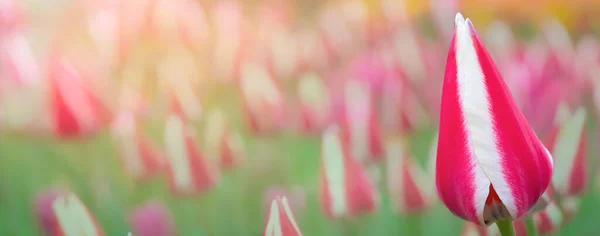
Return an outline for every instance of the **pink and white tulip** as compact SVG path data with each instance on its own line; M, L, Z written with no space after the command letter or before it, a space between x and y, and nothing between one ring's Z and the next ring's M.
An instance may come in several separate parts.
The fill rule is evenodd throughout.
M107 107L97 94L93 92L91 87L79 68L66 58L62 57L52 57L50 61L48 78L51 131L56 137L66 138L89 134L98 130L108 124L110 113Z
M349 79L345 82L344 91L344 102L341 116L338 121L341 129L343 140L350 145L353 155L361 161L374 160L378 160L382 158L384 154L382 137L381 132L381 128L376 111L375 111L373 94L363 81Z
M112 132L121 161L126 173L138 181L146 179L154 175L163 170L165 159L164 155L157 147L142 131L140 123L132 112L123 109L116 117L112 125Z
M300 76L298 87L298 94L300 106L300 115L301 129L307 133L316 132L320 132L328 126L332 120L331 106L332 106L329 92L327 87L319 76L319 75L313 72L314 73L307 73Z
M204 192L212 188L217 183L219 171L218 172L217 163L205 157L201 149L197 143L197 139L193 127L188 124L184 119L177 115L171 115L167 118L164 136L169 184L172 192L176 194L186 195L200 193Z
M563 214L559 207L553 202L549 202L551 203L543 210L538 212L533 213L533 218L537 232L542 234L546 234L550 233L559 228L563 221Z
M301 236L302 234L297 224L289 204L286 197L278 197L272 201L270 208L267 222L264 233L264 236Z
M232 127L228 124L224 113L219 110L212 110L207 117L205 136L205 148L208 158L212 160L217 160L220 166L225 169L232 168L241 162L245 156L245 147L240 135L232 130Z
M200 99L196 91L197 87L195 83L200 76L200 73L197 69L196 61L192 54L187 49L179 47L170 53L159 66L158 71L158 77L160 78L167 89L166 91L170 104L170 110L182 116L191 121L196 121L200 120L202 113L202 106L200 103Z
M52 206L53 214L56 219L56 224L55 231L50 235L57 236L73 236L82 235L101 236L106 235L98 223L95 217L92 215L84 204L75 194L70 193L68 194L63 194L59 196L53 201Z
M398 211L405 214L415 213L425 210L433 201L435 197L435 188L433 182L433 168L426 169L422 167L414 161L408 150L405 150L401 141L389 141L386 147L386 154L387 178L388 190L390 193ZM430 161L432 167L434 162Z
M378 205L378 195L377 190L365 171L363 167L354 157L348 146L341 137L337 126L332 126L323 133L321 147L321 165L320 190L320 199L322 207L328 216L334 218L352 218L364 213L374 211Z
M553 155L556 166L552 177L552 181L555 193L561 196L574 196L581 195L586 188L588 179L587 172L587 158L586 149L587 133L585 128L586 112L584 108L580 108L576 111L552 130L548 134L545 142L548 149ZM557 117L561 117L560 113Z
M248 35L243 14L243 10L237 1L226 0L217 2L213 11L213 22L215 25L215 34L216 44L214 48L214 65L216 78L222 81L227 82L238 81L243 57L247 46Z
M455 30L448 56L442 98L436 168L436 184L439 197L452 213L466 220L482 225L489 225L500 219L508 218L514 221L525 215L534 205L550 184L553 166L552 157L547 149L543 145L518 109L494 63L479 38L470 20L466 20L458 13L455 20Z
M243 65L240 86L244 107L247 114L247 118L253 132L259 133L268 132L273 132L281 130L284 125L286 113L284 96L280 87L267 70L258 63L248 62Z

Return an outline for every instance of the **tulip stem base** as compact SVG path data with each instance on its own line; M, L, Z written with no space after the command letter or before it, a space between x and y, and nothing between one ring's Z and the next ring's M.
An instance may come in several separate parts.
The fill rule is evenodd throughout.
M533 217L529 216L525 218L524 222L526 227L527 235L530 236L536 236L538 235L535 226L533 219Z
M502 236L515 236L515 233L512 221L510 218L503 218L505 219L500 219L496 221L496 224Z

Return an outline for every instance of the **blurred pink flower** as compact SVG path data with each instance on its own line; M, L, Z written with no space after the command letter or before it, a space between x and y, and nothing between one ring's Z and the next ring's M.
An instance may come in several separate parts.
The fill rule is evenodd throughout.
M331 100L329 90L318 73L310 72L301 75L298 82L298 91L300 115L300 125L303 132L310 133L320 133L332 122Z
M361 214L374 211L378 206L379 197L376 187L369 178L363 167L353 156L348 146L340 136L339 130L336 126L332 126L325 131L322 137L321 150L320 202L323 209L327 216L334 218L341 218L352 219Z
M40 225L45 235L55 235L53 234L59 230L55 227L58 227L58 222L54 213L53 206L54 201L60 196L64 195L69 192L62 188L52 188L41 191L36 197L34 209Z
M129 224L132 226L133 230L137 236L169 236L176 235L176 229L174 220L169 210L162 202L156 201L147 201L130 212L128 218Z
M378 115L374 108L375 101L372 92L363 81L350 79L345 81L343 99L344 97L343 105L341 112L337 118L343 141L348 144L353 155L361 161L374 160L380 160L383 156L383 147L380 121L378 119Z
M51 125L51 130L54 135L61 138L71 138L92 133L103 127L108 123L111 114L107 106L93 91L81 70L74 65L70 60L64 57L56 56L52 56L50 59L48 79L49 98Z
M547 148L553 155L555 166L552 181L555 193L561 196L578 196L582 194L587 187L588 178L587 173L587 161L586 146L587 134L585 126L586 114L585 108L580 108L572 114L568 114L562 121L557 121L555 127L546 135L545 144ZM560 113L557 117L561 117Z
M395 204L396 209L400 212L406 214L417 213L426 210L436 197L434 181L434 161L435 155L428 157L428 169L423 168L418 164L404 147L402 142L398 141L391 141L387 143L386 154L387 178L388 190Z
M285 98L279 84L274 79L265 67L260 64L252 62L246 62L242 68L242 74L240 84L240 90L242 95L243 103L247 118L251 128L254 133L266 133L277 132L284 128L286 116Z
M561 225L563 221L563 214L558 206L554 202L550 202L550 204L543 210L533 213L533 218L537 232L541 234L548 234L558 229Z
M74 194L59 188L47 190L39 194L36 200L36 205L37 215L45 235L52 236L85 235L94 235L101 236L105 235L102 229L95 218L77 196Z
M233 130L224 114L221 110L213 110L208 114L206 124L204 140L206 153L208 158L219 163L220 167L226 169L230 169L236 166L243 161L246 155L246 151L243 140L241 139L240 135Z
M285 196L278 196L272 200L267 222L264 233L264 236L301 236L302 234L297 224L294 216L291 209Z
M141 128L137 119L133 113L123 109L116 117L112 125L112 132L114 139L114 143L117 147L121 162L126 173L132 176L135 180L140 181L148 178L163 170L165 159L164 155L152 141L146 137Z
M216 160L211 160L206 157L197 143L197 138L194 131L194 128L178 115L172 114L168 116L165 127L164 139L168 171L168 177L171 191L175 194L187 195L201 193L209 190L219 181L219 170Z

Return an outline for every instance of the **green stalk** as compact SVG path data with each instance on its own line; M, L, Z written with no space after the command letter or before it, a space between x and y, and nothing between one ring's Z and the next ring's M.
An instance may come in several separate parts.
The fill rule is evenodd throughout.
M524 219L525 223L524 221L526 227L527 233L528 236L536 236L538 235L535 226L533 219L533 217L529 216Z
M515 236L515 232L514 229L513 224L510 218L503 218L505 219L500 219L496 221L496 224L502 236Z

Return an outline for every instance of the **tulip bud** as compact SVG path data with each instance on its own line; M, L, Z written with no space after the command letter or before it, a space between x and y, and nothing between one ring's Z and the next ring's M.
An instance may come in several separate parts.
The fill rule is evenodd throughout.
M354 80L348 80L345 85L343 114L340 121L341 131L345 142L349 143L352 149L353 155L363 161L380 159L383 155L383 147L380 126L373 104L374 103L372 94L360 81Z
M553 155L556 165L552 179L553 184L557 194L564 196L565 194L570 196L582 194L587 184L586 155L586 139L585 124L586 112L583 108L579 108L572 116L565 120L560 127L557 127L548 134L546 145L548 149ZM557 117L560 117L560 108Z
M328 126L331 120L331 102L328 89L319 76L315 73L307 73L300 77L298 88L298 94L300 102L302 130L306 132L320 132Z
M66 138L90 133L97 130L107 123L108 119L108 109L86 83L85 79L79 70L69 61L65 58L56 57L51 59L49 71L49 84L51 128L54 134L59 137Z
M294 217L291 209L286 198L287 197L278 197L272 201L268 218L267 224L265 228L264 236L298 236L302 235Z
M378 197L376 188L368 177L363 167L353 156L347 145L341 138L337 127L334 126L327 129L322 137L321 150L321 165L320 200L326 214L330 217L337 218L354 217L360 214L373 211L378 206Z
M226 121L225 115L219 110L215 110L208 114L205 136L205 142L207 153L210 159L217 160L221 167L226 168L232 168L244 158L245 154L245 146L239 134L233 132L230 126Z
M131 212L128 217L130 224L137 236L165 236L176 235L175 223L171 214L168 209L160 202L155 202L154 201L145 203Z
M240 87L244 104L251 127L254 132L270 132L277 131L283 127L285 119L285 103L283 94L280 88L269 74L265 68L253 63L248 63L243 66Z
M543 145L518 109L495 65L480 40L470 20L466 20L458 13L455 20L455 31L448 56L442 96L436 168L436 184L439 197L452 213L466 220L482 225L489 225L500 219L509 218L517 221L530 210L550 184L553 164L551 155Z
M196 138L193 127L184 122L182 118L176 115L170 115L166 122L165 134L164 136L165 140L168 172L170 186L172 191L177 194L189 194L200 193L206 191L214 186L218 180L218 171L216 164L205 158L196 142Z
M38 219L40 225L45 234L49 236L55 234L53 233L58 232L56 228L58 225L57 219L54 213L53 206L53 202L59 197L64 195L68 192L63 189L56 188L43 191L36 197L35 204L36 215Z
M434 192L433 177L433 173L429 174L428 171L420 167L418 163L414 162L408 151L403 149L403 144L399 141L391 141L387 143L386 152L387 160L388 188L390 193L395 201L397 209L402 213L411 213L423 211L431 204L435 196Z
M537 231L542 234L547 234L552 232L557 229L561 224L563 219L562 212L554 202L550 202L550 203L544 210L537 212L533 213L533 218Z
M121 161L126 172L136 180L143 180L157 173L163 168L164 162L164 157L153 142L144 136L134 115L128 111L121 111L114 120L112 127L113 136L121 158Z
M199 73L196 68L196 62L191 53L183 48L179 48L170 53L169 55L160 65L158 71L158 76L166 85L168 89L168 94L171 107L171 110L179 114L192 121L196 121L200 119L202 114L202 106L195 91L194 80L199 78Z
M63 194L57 197L52 204L53 213L57 224L54 232L50 235L57 236L75 236L80 235L103 236L105 234L95 218L81 201L75 194L69 193L71 194Z

